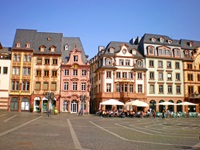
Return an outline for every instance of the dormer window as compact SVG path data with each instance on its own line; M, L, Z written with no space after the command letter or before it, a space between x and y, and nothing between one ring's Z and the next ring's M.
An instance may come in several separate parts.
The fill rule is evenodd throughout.
M172 40L169 39L168 42L170 45L172 42Z
M153 42L156 42L156 39L155 38L151 38L152 43Z
M134 55L136 55L136 50L134 49L130 51L132 52L131 53Z
M69 46L67 45L65 45L65 50L69 50Z
M44 52L46 47L44 46L40 46L40 52Z
M160 42L163 43L164 43L164 38L162 37L160 37Z
M20 48L20 43L18 41L16 44L17 49L18 48Z
M190 48L191 47L193 46L193 42L191 40L189 43Z
M30 48L30 43L27 43L26 46L26 48Z
M108 49L109 54L110 53L114 53L114 47L113 49L112 47Z
M142 67L142 60L137 60L137 65L138 67Z
M55 46L51 46L50 49L51 52L55 52L56 51L56 47Z

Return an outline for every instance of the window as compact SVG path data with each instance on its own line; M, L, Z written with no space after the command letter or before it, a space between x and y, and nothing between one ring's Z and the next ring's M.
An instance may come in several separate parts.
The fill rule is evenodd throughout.
M24 62L28 61L27 60L27 55L24 55Z
M124 92L128 92L128 85L126 84L124 84Z
M42 58L37 58L37 65L41 65L42 63Z
M200 81L200 74L197 74L197 81ZM200 93L199 92L199 94L200 94Z
M162 43L164 42L164 38L161 37L160 40L161 44Z
M163 72L158 72L158 80L163 80Z
M13 61L16 62L17 60L17 55L15 53L13 56Z
M20 68L18 67L13 67L12 70L12 74L15 75L19 75L20 73Z
M194 89L193 86L188 86L188 94L193 94L194 93Z
M74 55L74 62L78 62L78 55Z
M163 62L162 61L158 61L158 66L159 68L163 68Z
M154 85L150 85L150 93L155 93L155 89Z
M52 70L52 77L57 77L57 71L56 70Z
M120 92L120 85L118 83L116 86L116 92Z
M37 77L41 77L41 70L36 70L36 75Z
M122 78L127 78L127 72L123 72L122 74Z
M8 72L8 67L3 67L3 74L7 74Z
M130 60L125 60L125 64L126 66L130 66Z
M30 83L26 81L23 81L22 84L22 90L25 91L29 91L30 85Z
M21 60L21 55L19 53L17 56L17 62L20 62Z
M151 60L149 62L149 67L154 67L154 62L155 61Z
M81 84L81 90L84 91L86 90L86 84L87 83L83 82Z
M28 76L30 76L30 68L24 67L23 70L23 75Z
M45 61L45 65L49 65L49 59L46 58Z
M67 76L69 75L69 70L64 70L64 75Z
M131 72L129 72L129 79L133 79L133 73Z
M106 86L106 92L111 92L111 83L107 83Z
M30 48L30 43L26 43L26 48Z
M48 70L44 70L44 77L49 77L49 71Z
M137 65L138 67L142 67L142 60L138 60L137 63Z
M72 87L73 91L76 91L77 89L77 82L73 82Z
M167 73L167 80L172 80L172 74L171 73Z
M111 59L107 58L106 61L106 65L111 65Z
M43 89L45 90L49 90L49 83L48 82L44 82L43 85Z
M180 81L180 73L176 73L176 80L179 81Z
M171 68L171 62L167 61L167 68Z
M154 72L150 72L150 78L151 80L154 79Z
M17 49L18 48L20 47L20 43L18 41L16 44Z
M51 82L51 89L52 91L56 91L56 82Z
M17 81L12 81L12 90L19 90L19 82Z
M138 73L138 79L142 79L142 73Z
M133 85L129 85L129 92L131 92L132 94L133 90Z
M86 70L82 70L82 76L86 76L86 72L88 72Z
M180 69L180 63L179 62L175 62L175 67L176 69Z
M111 78L111 71L107 71L106 74L106 76L107 78Z
M142 93L142 85L139 84L138 87L138 93Z
M69 50L69 46L67 45L65 45L65 50Z
M69 90L69 82L64 82L64 90L67 90L65 91Z
M153 47L149 47L149 54L154 54L154 48Z
M158 51L160 57L162 54L162 49L160 49Z
M57 59L53 59L52 62L53 65L57 65Z
M170 93L171 95L172 91L172 85L168 85L168 93Z
M27 57L27 62L31 62L31 56L29 54Z
M188 74L188 81L193 81L193 74Z
M164 93L164 89L163 85L159 85L159 93Z
M40 46L40 52L44 52L46 47L44 46Z
M176 88L176 93L179 94L181 93L181 89L180 85L177 85Z
M78 74L78 70L75 70L74 68L73 72L73 76L77 76Z
M121 78L121 72L116 72L116 78Z
M55 48L56 49L53 45L50 49L51 52L55 52Z
M124 64L124 60L122 59L119 60L119 65L123 66Z
M192 70L192 64L187 64L187 69Z
M36 82L36 89L34 90L41 90L41 82Z

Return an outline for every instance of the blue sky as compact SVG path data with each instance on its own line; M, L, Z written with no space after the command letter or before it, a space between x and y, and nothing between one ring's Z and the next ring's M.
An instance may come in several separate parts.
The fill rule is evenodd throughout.
M54 32L63 33L65 37L80 37L86 54L91 58L97 54L98 46L106 46L111 41L116 41L127 42L132 38L141 37L146 33L166 35L174 39L187 39L200 41L200 0L3 0L0 5L0 41L4 47L11 47L12 45L16 29L35 29L39 32Z

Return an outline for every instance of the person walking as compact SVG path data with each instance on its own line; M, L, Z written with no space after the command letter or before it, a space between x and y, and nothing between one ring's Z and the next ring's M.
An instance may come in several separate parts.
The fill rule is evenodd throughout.
M162 113L162 119L166 118L165 117L165 110L163 108Z

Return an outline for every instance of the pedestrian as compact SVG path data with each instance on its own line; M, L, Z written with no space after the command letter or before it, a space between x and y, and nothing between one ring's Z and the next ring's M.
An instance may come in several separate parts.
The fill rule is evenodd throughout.
M153 117L156 118L156 113L154 109L152 112L153 113Z
M165 110L163 108L162 113L162 119L166 118L165 117Z

